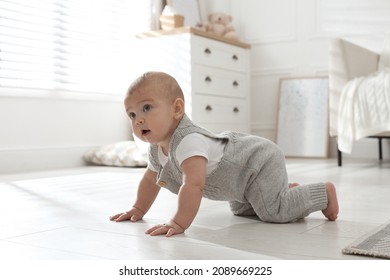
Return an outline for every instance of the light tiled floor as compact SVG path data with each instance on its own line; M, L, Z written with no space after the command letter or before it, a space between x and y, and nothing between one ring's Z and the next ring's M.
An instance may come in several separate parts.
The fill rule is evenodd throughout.
M112 168L106 167L87 167L78 169L4 175L0 175L0 260L67 259L77 260L88 259L144 259L269 259L371 259L368 257L343 255L340 250L362 235L390 219L390 161L363 160L359 161L345 160L343 168L337 167L335 160L296 160L288 159L287 165L291 182L310 183L321 181L331 181L335 183L338 192L340 207L339 219L335 222L326 221L320 212L312 214L303 220L289 224L275 224L263 223L253 219L233 216L230 212L227 203L203 200L199 213L190 229L184 234L168 238L162 236L152 237L144 234L145 230L155 224L167 221L176 209L176 196L166 191L161 192L154 205L142 222L135 223L125 222L121 223L109 222L108 217L112 214L125 210L131 205L143 169Z

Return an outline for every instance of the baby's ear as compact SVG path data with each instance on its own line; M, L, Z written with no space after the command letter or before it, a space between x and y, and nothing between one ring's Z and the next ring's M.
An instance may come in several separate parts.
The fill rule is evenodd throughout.
M180 119L184 114L185 110L185 104L183 99L181 98L177 98L174 102L174 114L176 119Z

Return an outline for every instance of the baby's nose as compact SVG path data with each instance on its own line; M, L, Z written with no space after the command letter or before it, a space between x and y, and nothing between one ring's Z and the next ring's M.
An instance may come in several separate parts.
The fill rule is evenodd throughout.
M136 123L136 125L139 125L144 123L144 119L142 118L137 118Z

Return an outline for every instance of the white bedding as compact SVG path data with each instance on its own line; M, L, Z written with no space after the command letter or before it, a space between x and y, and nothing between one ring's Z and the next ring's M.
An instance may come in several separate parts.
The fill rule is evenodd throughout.
M390 68L386 68L371 75L364 77L356 78L348 82L341 93L338 114L338 144L339 150L345 153L351 153L354 141L383 132L390 131Z

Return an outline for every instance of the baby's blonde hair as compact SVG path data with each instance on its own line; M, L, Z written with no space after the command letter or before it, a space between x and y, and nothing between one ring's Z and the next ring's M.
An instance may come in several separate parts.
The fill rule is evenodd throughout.
M163 72L150 71L143 74L134 81L130 86L127 91L126 98L131 95L136 91L141 88L147 85L153 85L157 90L157 92L167 98L169 101L174 102L178 98L184 99L184 95L182 90L175 78Z

